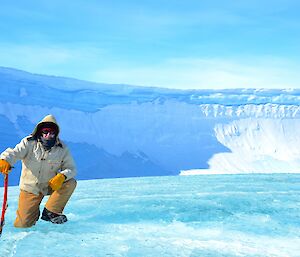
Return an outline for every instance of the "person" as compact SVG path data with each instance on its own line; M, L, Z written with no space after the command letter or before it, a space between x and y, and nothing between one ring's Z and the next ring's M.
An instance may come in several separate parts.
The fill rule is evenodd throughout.
M46 115L35 127L32 134L22 139L20 143L16 145L14 149L10 148L6 149L0 156L0 172L4 174L8 174L13 166L18 160L22 160L22 168L20 180L20 192L18 205L14 226L20 228L26 228L35 225L40 215L40 205L45 195L50 195L46 203L41 216L42 220L51 222L57 224L61 224L67 222L67 217L62 213L73 192L77 183L74 177L76 174L76 169L74 161L67 146L59 139L59 135L60 129L54 116L52 115Z

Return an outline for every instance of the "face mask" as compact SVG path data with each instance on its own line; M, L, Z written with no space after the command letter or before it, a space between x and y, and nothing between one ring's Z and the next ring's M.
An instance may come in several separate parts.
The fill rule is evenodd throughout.
M48 150L54 146L56 141L56 137L48 138L46 138L42 136L41 137L40 139L42 144L46 150Z

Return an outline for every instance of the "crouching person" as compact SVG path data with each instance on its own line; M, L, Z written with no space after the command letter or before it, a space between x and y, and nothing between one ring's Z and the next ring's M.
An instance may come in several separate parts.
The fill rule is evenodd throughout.
M57 224L61 224L67 221L67 217L62 213L76 186L76 181L74 178L76 171L75 165L72 157L66 145L58 138L60 129L53 115L47 115L42 121L37 124L32 133L32 134L22 139L20 143L16 145L14 149L10 148L6 149L0 156L0 173L7 174L11 171L11 167L20 159L22 162L22 171L20 181L20 193L16 218L14 224L15 227L24 228L33 226L40 217L40 204L45 195L50 195L46 203L42 213L41 220L48 221Z

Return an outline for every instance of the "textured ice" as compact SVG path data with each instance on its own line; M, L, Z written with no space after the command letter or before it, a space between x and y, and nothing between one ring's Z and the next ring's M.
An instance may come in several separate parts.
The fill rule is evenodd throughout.
M56 257L92 257L113 256L142 257L173 256L184 257L190 256L197 257L236 257L240 256L263 257L299 257L300 247L300 174L262 174L258 175L225 175L157 177L79 181L78 186L65 211L70 221L63 225L54 225L40 220L34 227L26 229L17 229L12 226L17 206L18 187L9 187L9 206L6 216L6 223L0 243L0 256L13 257L49 256Z

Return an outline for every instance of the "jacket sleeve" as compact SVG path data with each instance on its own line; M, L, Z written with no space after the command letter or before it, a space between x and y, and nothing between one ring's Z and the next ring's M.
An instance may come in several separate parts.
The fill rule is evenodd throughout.
M3 152L1 153L0 158L1 159L3 159L9 162L12 167L17 161L22 159L26 156L28 152L29 144L27 138L23 138L20 143L16 145L12 150L12 148L8 148Z
M66 146L66 149L63 158L61 169L61 173L67 177L66 181L67 180L68 180L74 177L75 177L76 173L77 173L76 168L76 166L73 158L68 148Z

